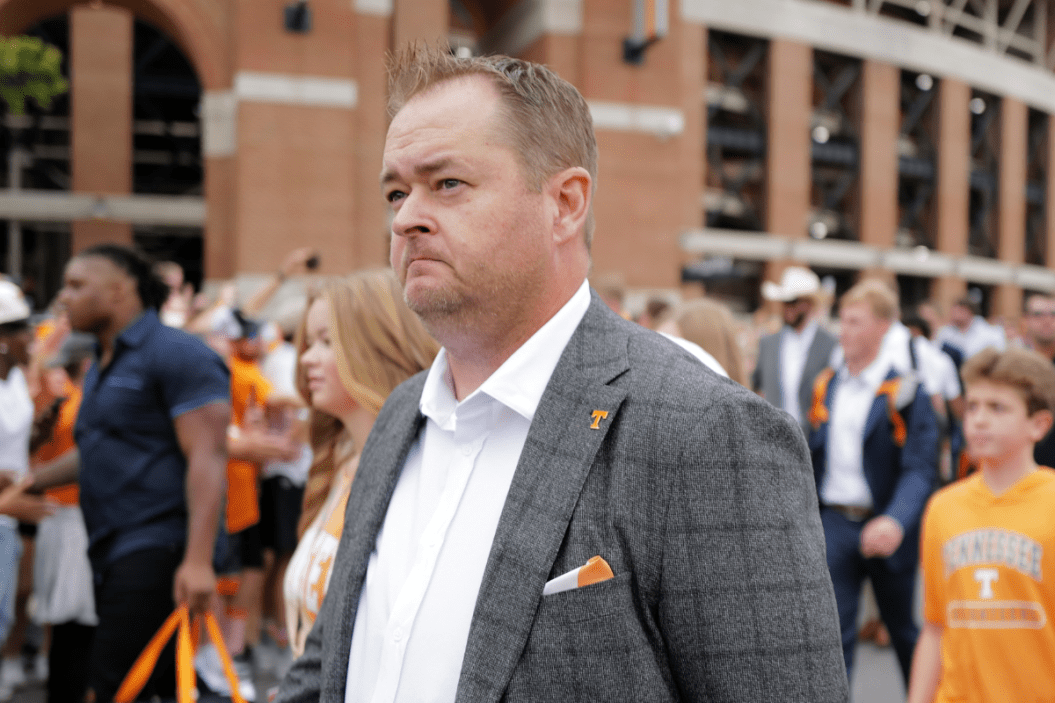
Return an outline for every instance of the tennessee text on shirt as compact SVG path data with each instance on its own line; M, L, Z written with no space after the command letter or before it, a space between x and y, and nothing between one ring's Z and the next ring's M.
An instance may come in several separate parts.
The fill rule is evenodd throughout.
M1038 582L1042 581L1042 569L1043 546L1025 535L1005 529L986 528L966 532L952 538L944 543L942 550L946 580L957 570L970 566L989 564L1001 564L1016 570Z

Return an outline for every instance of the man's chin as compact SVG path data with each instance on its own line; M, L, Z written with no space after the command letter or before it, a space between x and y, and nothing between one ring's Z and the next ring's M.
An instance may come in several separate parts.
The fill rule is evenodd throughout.
M462 299L452 291L441 286L431 285L422 280L418 280L411 278L404 287L404 299L409 308L420 317L426 320L453 315L461 308Z

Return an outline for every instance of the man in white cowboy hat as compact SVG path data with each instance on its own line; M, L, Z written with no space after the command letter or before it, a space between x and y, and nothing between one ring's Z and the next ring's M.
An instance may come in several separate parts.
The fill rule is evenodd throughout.
M813 382L819 372L825 368L837 339L817 323L815 314L821 290L820 280L812 270L799 266L789 266L784 270L779 284L769 281L763 282L761 290L763 299L782 303L784 325L780 332L761 338L757 363L752 376L753 388L770 403L786 411L797 419L804 433L808 435L808 411L811 403Z

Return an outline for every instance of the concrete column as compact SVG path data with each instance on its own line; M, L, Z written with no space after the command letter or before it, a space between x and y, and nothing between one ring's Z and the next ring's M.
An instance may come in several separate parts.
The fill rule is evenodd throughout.
M354 116L356 133L354 175L356 185L354 245L353 255L357 266L363 267L381 265L388 261L388 224L385 204L380 192L379 178L388 123L385 107L387 96L387 87L384 57L389 48L391 32L391 16L361 15L356 16L355 37L356 69L360 106Z
M449 3L445 0L396 0L394 8L393 38L394 47L398 48L408 42L421 41L432 43L447 40L449 29Z
M70 11L71 123L71 189L76 192L107 194L129 194L132 189L132 101L133 15L126 10L108 6L77 5ZM72 248L74 253L92 245L107 242L132 243L132 228L131 224L102 220L72 222Z
M1045 263L1050 268L1055 268L1055 116L1048 116L1048 128L1047 145L1048 153L1046 179L1045 217L1046 229Z
M804 238L807 232L811 191L811 135L813 54L810 46L775 38L770 42L767 68L768 112L766 204L765 222L767 233L794 238ZM764 278L778 281L783 269L791 262L768 262Z
M937 186L935 200L937 248L939 252L954 256L963 256L967 253L970 158L970 86L960 81L946 78L941 81L939 92L939 125L937 167ZM932 296L940 306L946 315L952 303L966 291L966 283L962 278L944 277L935 281Z
M861 202L860 243L888 249L894 245L898 219L898 139L900 131L900 69L895 66L869 60L863 62L862 85L863 98L860 153L860 178Z
M1028 125L1028 106L1019 100L1004 97L1001 112L999 185L998 190L998 258L1006 264L1022 264L1025 258L1026 203L1025 198L1027 175ZM992 314L1010 320L1016 320L1020 317L1022 302L1022 289L1015 284L1003 284L995 288Z
M234 221L236 202L236 157L206 156L203 187L207 204L204 243L203 261L205 278L211 280L231 278L236 275L236 250L234 236L236 230Z

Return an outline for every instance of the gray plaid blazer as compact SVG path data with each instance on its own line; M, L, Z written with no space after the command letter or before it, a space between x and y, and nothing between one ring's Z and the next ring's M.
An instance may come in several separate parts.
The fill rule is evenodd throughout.
M656 702L677 701L820 703L849 700L836 609L827 567L811 464L801 432L787 416L737 384L714 375L676 345L611 313L594 293L589 310L567 346L541 400L506 499L483 578L470 629L456 699L458 703L600 701ZM369 558L406 456L424 424L418 405L426 375L419 374L396 389L383 408L362 454L327 595L302 655L284 679L276 703L343 703L352 629ZM546 581L581 565L597 554L608 561L616 577L600 584L542 597ZM595 409L609 414L592 430Z

